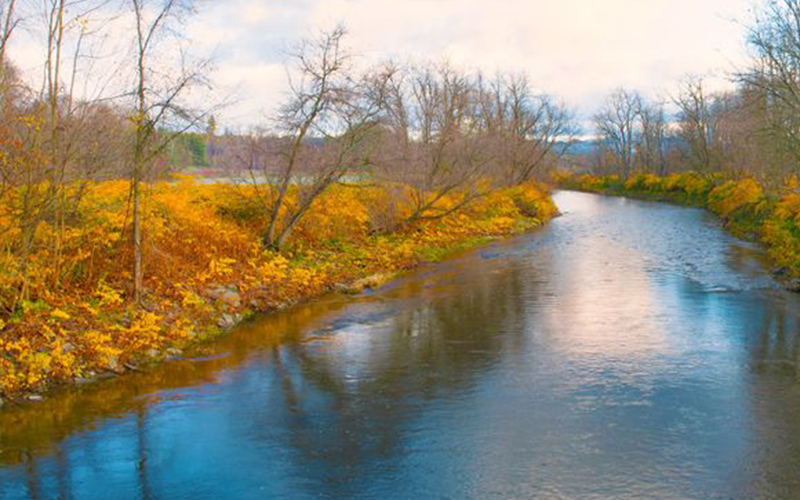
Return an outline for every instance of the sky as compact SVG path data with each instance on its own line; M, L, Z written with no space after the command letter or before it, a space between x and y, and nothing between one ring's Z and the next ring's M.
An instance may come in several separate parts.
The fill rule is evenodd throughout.
M391 58L405 62L446 60L466 70L525 73L537 91L555 95L574 109L581 120L588 121L608 93L620 86L635 89L654 99L668 99L675 91L677 82L689 75L705 76L712 88L731 87L729 75L747 62L744 24L752 18L752 0L206 0L186 27L192 51L203 57L213 55L216 66L210 77L217 91L235 101L220 113L220 122L234 128L262 123L284 98L287 87L286 51L297 41L343 22L349 32L347 44L363 65ZM22 40L16 61L22 65L35 58L30 41Z

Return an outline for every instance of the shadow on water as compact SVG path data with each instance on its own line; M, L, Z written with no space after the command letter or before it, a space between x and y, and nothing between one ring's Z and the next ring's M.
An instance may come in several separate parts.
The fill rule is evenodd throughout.
M544 231L466 254L440 265L423 268L373 293L353 298L334 295L245 325L226 337L153 370L65 391L41 403L0 410L0 498L107 498L110 490L116 498L540 498L791 498L800 487L800 300L776 289L761 265L758 249L727 236L717 222L698 210L561 192L557 199L566 215Z
M800 322L797 317L798 305L795 301L776 300L768 305L765 309L758 336L752 349L752 368L758 373L766 374L791 375L800 383Z

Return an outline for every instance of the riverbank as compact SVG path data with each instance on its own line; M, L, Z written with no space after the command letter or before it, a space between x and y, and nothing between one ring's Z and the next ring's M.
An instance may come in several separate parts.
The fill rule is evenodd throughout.
M529 185L499 190L443 218L421 221L393 232L376 231L404 213L403 197L385 187L340 186L323 195L295 230L291 245L280 252L265 250L261 242L265 218L255 196L244 187L224 184L200 185L185 177L179 182L150 185L145 205L146 291L141 308L129 304L132 256L129 248L128 183L106 182L87 185L72 220L65 225L42 223L37 231L37 251L30 257L29 299L15 302L15 268L10 248L4 245L0 267L0 299L9 313L0 317L0 395L4 398L24 397L35 402L45 390L61 384L82 383L142 369L149 364L180 356L181 349L216 337L252 315L278 310L333 290L352 292L376 286L395 274L491 239L521 233L546 223L557 211L548 192L543 186ZM437 205L443 211L459 201L445 196ZM4 232L7 242L15 236Z
M110 491L161 498L433 498L538 498L554 490L569 498L790 498L800 487L794 455L800 450L800 392L791 366L800 366L799 297L767 289L771 279L757 266L758 255L699 210L564 191L553 194L564 215L547 230L508 239L408 273L379 290L353 298L335 293L247 323L219 339L185 351L184 359L100 383L60 390L38 403L7 405L0 414L0 499L13 500L36 498L104 499ZM606 457L600 475L589 473L600 455Z
M774 266L773 273L788 289L800 292L800 195L796 180L789 181L780 189L770 190L753 178L735 179L726 179L718 175L704 175L696 173L672 174L664 177L651 174L638 174L623 182L617 175L602 176L584 175L577 176L570 173L560 172L553 175L554 184L562 188L615 196L622 196L657 201L663 201L704 208L722 218L726 228L736 236L761 243L766 249L769 257Z

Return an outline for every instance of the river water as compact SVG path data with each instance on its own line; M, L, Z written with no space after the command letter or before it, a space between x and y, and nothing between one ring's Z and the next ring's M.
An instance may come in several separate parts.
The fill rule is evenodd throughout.
M154 370L63 392L39 403L0 410L0 498L131 499L709 499L800 499L800 300L778 289L765 270L759 249L725 234L717 220L700 210L562 191L555 198L564 215L541 231L460 255L442 264L425 267L377 291L352 298L334 295L243 326L221 341Z

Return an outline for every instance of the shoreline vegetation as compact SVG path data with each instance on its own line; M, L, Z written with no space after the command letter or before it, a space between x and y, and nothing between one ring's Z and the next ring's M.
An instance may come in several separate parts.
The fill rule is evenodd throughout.
M557 212L546 187L533 183L495 190L444 217L419 221L392 231L374 231L376 217L385 217L402 186L335 185L319 197L295 230L291 245L279 252L264 247L261 241L265 222L246 185L224 184L200 184L186 176L173 183L161 182L149 185L143 209L148 245L147 275L140 306L123 298L130 293L130 247L116 244L126 238L129 184L121 180L88 184L74 215L82 223L61 236L58 250L39 244L30 264L37 271L31 284L37 300L23 300L13 315L3 319L0 343L0 391L1 397L39 401L43 392L59 385L88 382L143 369L156 362L179 357L182 349L215 338L252 315L279 310L333 290L353 294L377 286L401 272L495 238L519 234L547 223ZM49 241L59 228L44 222L37 230L37 241ZM445 210L459 203L459 195L443 196L436 205ZM59 270L48 265L59 251ZM400 203L398 217L412 209ZM59 286L52 286L54 277L62 276ZM293 187L288 194L290 199L298 194Z
M719 173L705 174L694 172L676 173L663 176L647 173L633 175L625 181L618 175L577 175L571 172L558 171L552 174L553 184L561 188L606 195L665 202L704 208L722 219L726 228L735 236L762 244L773 266L772 274L788 290L800 293L800 179L796 176L788 177L781 187L769 187L752 177L733 179Z
M800 152L800 89L796 76L800 58L795 46L800 0L770 1L749 33L754 63L738 76L735 90L711 93L701 78L688 78L673 98L674 117L664 99L621 88L612 91L594 117L595 138L577 148L580 128L575 112L556 96L540 93L524 74L469 71L447 62L379 60L367 64L352 51L343 24L298 41L286 54L287 91L269 116L244 128L224 119L225 101L211 83L212 61L195 55L185 22L198 10L191 0L105 2L53 0L40 9L29 2L0 1L0 399L42 399L41 392L59 384L88 381L142 368L157 360L181 357L181 349L227 330L252 314L276 310L331 290L350 292L379 285L396 273L491 238L520 233L546 223L557 211L541 179L561 166L619 176L555 177L560 185L587 191L643 197L703 206L724 218L731 231L763 242L788 288L800 289L800 198L796 168ZM38 36L44 61L41 82L33 81L7 57L18 27ZM118 38L132 50L103 50L107 41ZM211 175L187 177L188 168ZM91 96L72 90L97 88ZM137 29L117 31L125 23Z
M113 75L85 74L114 81L102 87L106 94L84 99L59 80L65 70L81 75L83 35L102 43L103 30L82 32L77 40L68 28L98 17L92 2L77 6L58 0L47 4L45 54L74 49L73 58L48 57L44 68L48 85L39 90L3 57L6 44L0 45L0 399L42 400L42 392L60 384L83 383L145 368L156 361L181 358L183 348L217 336L255 314L276 311L335 289L349 294L373 287L403 271L493 238L517 234L546 223L557 212L547 188L537 182L564 154L575 122L569 109L552 96L538 93L523 75L470 73L445 62L356 64L343 25L302 39L287 55L288 92L265 122L234 130L213 116L225 106L206 91L209 61L191 59L181 30L189 12L184 1L104 3L138 28L132 31L133 52L111 56L121 69ZM29 17L29 5L19 12L0 3L0 19L9 27ZM184 175L191 167L219 177ZM199 91L208 97L201 103L192 98ZM66 30L66 38L51 36Z

